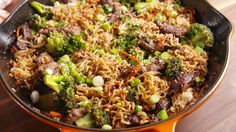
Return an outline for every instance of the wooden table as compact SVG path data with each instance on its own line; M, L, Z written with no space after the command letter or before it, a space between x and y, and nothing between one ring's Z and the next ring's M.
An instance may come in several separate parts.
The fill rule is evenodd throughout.
M218 90L212 98L201 107L197 110L191 114L180 121L177 126L176 131L179 132L235 132L236 130L236 82L235 84L236 78L235 68L236 66L236 34L233 34L231 41L231 53L230 64L226 75L222 84ZM0 131L5 132L32 132L30 131L39 132L58 132L57 129L44 124L33 118L24 112L13 102L11 98L6 95L2 88L0 88ZM236 23L236 0L209 0L211 4L218 9L231 21L233 25L235 31ZM7 9L11 10L15 6L13 5ZM16 3L20 0L14 0L14 3Z

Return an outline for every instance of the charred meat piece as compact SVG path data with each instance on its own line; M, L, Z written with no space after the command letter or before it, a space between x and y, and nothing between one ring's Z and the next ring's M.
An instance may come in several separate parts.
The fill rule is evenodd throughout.
M20 30L22 34L24 39L32 39L33 36L32 35L31 29L29 27L28 23L26 23L20 26Z
M194 72L190 72L192 73L186 73L182 74L176 79L170 81L170 85L172 89L176 92L179 92L180 90L182 91L189 87L193 84L194 78L195 76L196 78L196 73Z
M134 67L130 66L126 68L121 70L120 77L124 78L128 76L133 70L133 68Z
M66 122L71 124L75 122L77 120L85 115L87 111L86 110L85 108L81 108L77 109L73 109L70 111L66 120Z
M161 32L164 33L169 33L174 35L178 37L179 37L187 33L188 29L187 31L187 28L174 25L171 25L167 23L163 22L155 21L155 22L160 29Z
M146 66L143 66L141 70L142 74L143 72L154 71L162 71L166 68L166 64L167 65L165 61L161 59L159 59L150 64Z
M46 52L42 53L41 53L36 60L37 63L40 71L44 71L49 69L49 72L51 72L51 74L55 74L56 75L60 73L60 69L59 66L50 55Z
M23 50L27 49L27 44L18 40L17 40L15 44L17 48L21 49L19 50Z
M159 110L160 109L163 110L164 109L165 110L169 108L171 101L170 99L165 97L166 98L161 98L159 101L157 106Z
M157 46L153 43L148 43L144 38L140 38L138 41L138 45L139 47L148 51L153 52L156 50L157 50Z
M138 125L140 121L140 117L136 115L130 115L129 117L128 115L127 121L130 122L130 126L137 126Z

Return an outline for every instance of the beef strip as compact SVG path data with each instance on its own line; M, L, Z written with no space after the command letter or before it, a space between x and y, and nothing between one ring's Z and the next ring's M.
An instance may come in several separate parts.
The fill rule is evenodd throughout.
M29 27L28 23L26 23L20 26L21 32L23 36L23 39L32 39L33 38L31 29Z
M36 61L38 65L40 71L46 71L44 70L49 69L53 72L51 73L56 75L60 74L60 70L59 66L50 55L46 52L43 53L42 53L37 57Z
M169 108L171 101L170 99L165 97L166 98L161 98L158 103L157 108L163 110L161 109L167 110Z
M187 33L188 29L187 31L187 28L179 26L173 25L167 24L169 23L156 21L155 22L160 29L161 32L164 33L169 33L174 35L178 37L179 37Z
M139 40L138 38L138 45L139 47L148 51L153 52L157 50L157 46L153 43L148 43L147 40L146 42L144 38L140 38Z
M128 76L133 70L133 68L134 67L130 66L126 68L121 70L120 77L124 78Z
M162 71L166 68L166 64L167 65L165 61L161 59L159 59L150 64L146 66L143 66L141 70L142 72L153 71Z
M130 122L130 126L135 126L139 125L140 121L140 117L136 115L130 115L129 117L128 115L127 121Z
M66 120L66 122L72 124L73 123L80 118L84 116L87 112L85 108L80 108L78 109L73 109L70 111Z
M194 79L195 76L196 78L196 72L189 72L191 73L186 73L182 74L176 79L170 81L169 84L170 82L170 87L176 92L182 91L191 86L192 86Z
M23 50L27 49L27 44L22 42L18 40L17 40L15 44L17 48L21 49L19 50Z

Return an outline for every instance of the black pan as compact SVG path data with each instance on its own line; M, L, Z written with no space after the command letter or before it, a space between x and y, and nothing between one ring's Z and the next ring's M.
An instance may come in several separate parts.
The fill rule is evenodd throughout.
M229 40L230 35L232 30L232 26L230 22L220 13L210 5L207 1L203 0L182 0L183 4L188 7L192 7L196 9L197 21L206 25L211 29L214 34L215 40L214 47L210 49L209 54L210 58L208 64L209 72L206 79L207 79L206 84L205 84L208 88L204 94L192 105L181 112L177 114L170 117L166 120L141 126L131 128L111 130L114 131L122 131L146 129L153 129L156 127L160 127L164 125L166 131L171 131L175 128L167 128L175 126L177 120L190 113L204 103L214 92L219 85L222 80L229 62L230 49ZM81 130L87 130L91 131L94 130L98 131L100 129L91 129L79 128L75 126L56 121L34 110L29 97L25 95L25 90L19 90L19 87L17 87L15 81L9 76L9 72L10 68L9 63L12 57L9 50L10 45L14 43L15 39L15 29L22 24L28 19L31 14L35 13L28 3L34 0L29 0L21 3L19 5L12 13L10 17L0 26L0 77L2 86L7 92L17 103L22 108L33 116L51 125L55 126L59 128L63 128L62 130L70 129ZM35 0L44 4L51 4L50 0ZM155 130L161 130L160 128Z

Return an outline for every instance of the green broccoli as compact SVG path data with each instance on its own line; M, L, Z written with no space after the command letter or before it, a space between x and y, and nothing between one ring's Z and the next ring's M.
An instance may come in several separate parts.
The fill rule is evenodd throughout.
M189 39L191 43L194 47L198 46L202 48L206 48L211 47L213 46L214 40L213 34L210 29L206 26L202 24L196 23L192 25L191 26L186 36Z
M91 128L95 126L95 120L93 118L93 114L90 112L88 113L84 116L78 119L75 123L78 127Z
M139 2L134 5L134 8L137 14L139 14L153 10L155 5L157 1L155 0L148 0L145 2Z
M65 34L54 31L55 32L51 32L49 38L48 36L47 41L46 48L49 53L54 56L60 56L64 54L65 54L66 49L68 45L68 39L66 35Z
M50 10L52 8L49 6L47 6L35 1L33 1L32 3L31 1L31 6L41 15L47 18L53 17L52 16L52 14Z
M134 87L130 88L132 87L128 87L128 91L127 100L131 101L135 101L137 96L137 91Z
M135 23L129 19L127 20L122 24L118 27L118 32L119 32L118 34L122 36L133 37L135 37L139 35L139 31L141 30L140 27L140 25L136 23Z
M33 29L37 31L38 30L42 28L44 28L48 26L48 20L44 17L39 16L38 14L35 14L31 16L30 19L32 22L31 26L32 28Z
M167 77L167 78L172 79L173 79L179 76L181 71L182 71L182 63L180 59L178 58L172 58L168 60L167 63L167 67L165 71L165 73Z
M70 75L74 78L77 83L85 83L87 79L87 77L81 73L80 74L77 70L77 67L71 60L68 55L65 55L63 56L59 59L57 63L61 65L61 71L63 75Z
M126 6L129 7L133 6L134 5L139 2L141 2L141 0L120 0L121 4Z
M63 100L70 100L72 99L74 95L74 91L73 78L69 77L71 76L59 75L45 75L44 78L44 82L47 86L53 90L59 95L60 95Z
M103 7L104 12L108 14L108 13L112 13L113 12L113 8L108 4L104 4Z
M103 110L99 108L95 108L93 111L93 114L95 118L96 124L97 127L101 127L106 124L110 124L111 122L110 123L110 118L109 114L105 111L103 111Z
M126 51L133 47L137 44L137 40L134 38L129 37L125 36L119 36L118 38L113 41L113 43L115 46L120 48Z
M82 49L86 48L87 42L80 36L82 35L74 35L70 37L69 44L67 48L67 52L70 53L71 53L76 50L81 49Z

